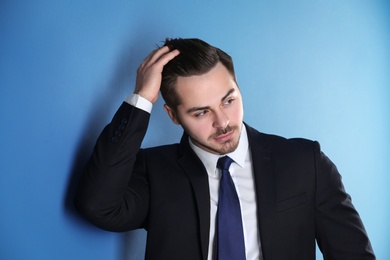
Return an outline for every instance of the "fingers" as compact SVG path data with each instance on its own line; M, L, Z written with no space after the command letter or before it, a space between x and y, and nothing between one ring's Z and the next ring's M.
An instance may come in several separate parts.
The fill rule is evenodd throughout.
M140 68L150 68L151 66L155 66L160 68L159 71L162 71L164 65L165 65L171 60L179 54L179 51L177 50L170 51L168 47L166 46L165 46L163 47L155 50L151 52L140 66Z
M164 55L169 52L169 48L167 46L163 46L163 47L156 49L152 52L151 53L147 58L147 63L154 63L158 60Z
M179 54L179 50L174 50L170 51L168 47L166 46L155 50L150 53L139 67L137 71L137 77L135 91L136 94L139 94L153 103L157 100L162 78L162 72L165 65Z
M176 50L169 51L169 48L167 53L166 51L165 53L165 49L162 55L155 61L155 63L162 67L164 66L170 61L178 55L181 53L179 51L175 49ZM168 48L167 46L164 47Z

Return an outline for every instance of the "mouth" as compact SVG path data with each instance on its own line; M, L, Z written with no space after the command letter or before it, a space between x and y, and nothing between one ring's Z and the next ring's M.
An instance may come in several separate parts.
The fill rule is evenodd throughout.
M234 129L233 129L229 131L228 132L214 137L214 140L220 143L224 143L228 141L232 138L234 131Z

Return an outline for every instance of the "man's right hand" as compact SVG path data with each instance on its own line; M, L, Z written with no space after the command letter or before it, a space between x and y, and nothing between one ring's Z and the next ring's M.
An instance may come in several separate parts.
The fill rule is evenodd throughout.
M153 103L157 100L161 84L163 67L171 60L179 54L179 50L174 50L170 51L168 47L164 45L164 47L157 49L150 53L139 67L137 71L136 87L134 93L139 95Z

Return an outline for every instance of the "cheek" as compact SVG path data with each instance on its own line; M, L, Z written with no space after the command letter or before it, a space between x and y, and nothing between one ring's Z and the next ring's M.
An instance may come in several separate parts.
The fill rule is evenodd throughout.
M182 121L183 125L184 128L193 136L195 136L202 139L208 138L208 137L212 132L211 125L210 121L206 119L207 120L186 120Z
M241 120L242 122L243 116L243 111L242 106L239 106L237 109L233 110L231 114L230 115L230 120L235 122L236 123L240 123Z
M192 128L195 135L200 136L208 135L208 134L210 130L210 124L209 120L199 120L201 121L193 122L192 123Z

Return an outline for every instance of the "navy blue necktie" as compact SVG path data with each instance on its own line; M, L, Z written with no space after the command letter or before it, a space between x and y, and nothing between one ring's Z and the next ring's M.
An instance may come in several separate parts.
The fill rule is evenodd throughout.
M240 204L234 184L229 171L230 164L232 163L232 158L225 156L218 159L217 167L221 170L222 174L220 182L220 186L218 206L217 217L217 234L216 232L217 250L216 259L221 260L245 260L245 248L241 215Z

